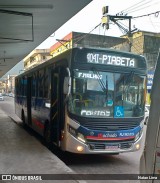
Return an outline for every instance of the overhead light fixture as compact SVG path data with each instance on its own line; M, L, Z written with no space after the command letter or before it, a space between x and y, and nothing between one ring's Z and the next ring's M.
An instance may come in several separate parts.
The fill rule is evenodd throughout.
M4 53L3 58L0 58L0 60L3 60L4 62L9 59L13 59L13 58L6 57L6 51L3 52ZM1 64L1 63L0 64ZM1 65L2 66L2 65Z
M6 37L8 36L4 37L0 37L0 41L2 38L2 40L6 40L21 41L29 41L33 42L34 40L34 36L33 21L33 15L32 13L17 11L10 10L0 9L0 13L5 14L12 16L12 15L19 16L19 17L22 16L21 18L26 17L28 17L29 24L30 22L28 29L31 30L27 33L30 33L30 37L28 39L24 39L17 37L13 38L15 37L8 37L10 36ZM17 29L19 28L21 27L17 27ZM1 4L0 6L1 8Z
M32 13L21 12L17 11L8 10L0 9L0 13L11 14L17 15L28 16L33 16Z

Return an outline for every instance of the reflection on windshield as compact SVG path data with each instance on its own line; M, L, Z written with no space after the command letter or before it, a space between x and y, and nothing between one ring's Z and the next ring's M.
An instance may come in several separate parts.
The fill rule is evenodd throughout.
M144 77L133 74L122 74L118 73L102 72L81 70L75 69L73 75L72 86L72 90L71 94L69 98L69 111L74 114L81 116L88 117L103 118L110 117L115 118L130 117L138 117L144 114L145 85L145 81Z

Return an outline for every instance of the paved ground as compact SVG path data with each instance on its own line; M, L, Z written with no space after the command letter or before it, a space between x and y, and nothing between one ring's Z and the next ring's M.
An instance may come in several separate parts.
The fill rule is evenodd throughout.
M62 178L68 174L69 176L74 173L74 172L44 146L32 136L25 131L21 126L14 123L12 119L10 118L0 109L0 130L1 128L0 137L0 174L51 174L51 175L55 174L59 174L61 175L57 177L62 177ZM79 182L75 180L55 180L53 181L37 181L40 182L68 182L66 183L75 182ZM16 182L20 183L25 181L0 181L3 182ZM32 181L26 181L29 182L34 182Z

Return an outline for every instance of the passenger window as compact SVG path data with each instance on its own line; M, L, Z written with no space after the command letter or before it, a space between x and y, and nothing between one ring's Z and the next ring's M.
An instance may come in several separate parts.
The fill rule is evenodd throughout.
M32 97L35 97L36 95L36 75L34 73L32 81Z
M40 70L38 76L38 97L43 97L44 81L44 70Z
M49 98L49 77L48 72L49 74L48 69L49 68L45 69L44 76L44 98Z

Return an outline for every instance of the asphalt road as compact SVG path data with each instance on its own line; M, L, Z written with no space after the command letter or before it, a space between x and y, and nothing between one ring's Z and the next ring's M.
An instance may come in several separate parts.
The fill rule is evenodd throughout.
M14 98L12 97L4 96L4 101L0 101L0 106L3 111L5 111L5 114L6 112L9 116L10 115L14 114L15 115L14 100Z
M80 174L119 174L118 176L122 177L121 176L121 174L138 174L139 172L139 167L140 157L142 153L143 147L139 150L139 151L127 153L123 153L119 155L80 155L69 153L63 153L59 151L53 151L64 163L68 165L71 169ZM14 106L14 98L10 97L5 97L5 101L0 101L0 105L1 109L7 113L8 115L16 118ZM95 182L104 183L102 182L111 183L139 183L139 180L91 180L87 180L87 182ZM146 126L144 126L144 130L143 143L141 144L144 144L144 140L146 131Z

